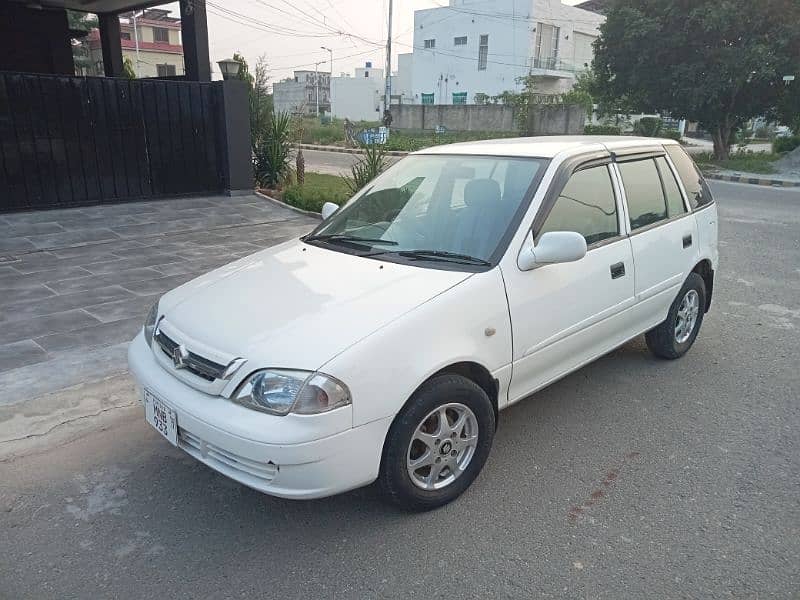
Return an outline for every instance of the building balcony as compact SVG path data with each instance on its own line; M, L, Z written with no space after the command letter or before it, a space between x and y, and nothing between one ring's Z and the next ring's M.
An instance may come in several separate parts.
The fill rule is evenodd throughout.
M561 60L556 57L546 57L542 58L533 58L531 61L531 75L552 78L574 78L576 69L573 64Z

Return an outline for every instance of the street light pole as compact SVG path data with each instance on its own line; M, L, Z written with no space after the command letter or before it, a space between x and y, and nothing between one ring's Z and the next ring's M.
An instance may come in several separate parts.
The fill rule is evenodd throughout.
M320 48L329 52L330 54L330 76L333 77L333 50L330 48L323 46L320 47Z
M319 81L318 66L323 63L317 62L315 65L315 85L316 107L316 114L318 118L319 116Z
M133 11L133 15L132 17L134 33L135 44L136 64L136 77L140 77L140 57L139 40L137 22L137 18L136 11Z
M392 10L393 4L392 0L389 0L388 9L389 13L388 18L387 51L385 81L385 110L390 110L391 90L391 53L392 31Z

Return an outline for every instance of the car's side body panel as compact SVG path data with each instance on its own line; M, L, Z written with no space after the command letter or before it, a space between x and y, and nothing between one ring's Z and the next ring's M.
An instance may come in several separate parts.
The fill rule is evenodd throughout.
M411 396L418 386L435 373L452 364L469 361L482 366L498 380L501 397L507 388L510 370L512 342L510 322L501 272L496 268L486 272L474 274L460 284L431 299L395 322L389 324L323 365L320 370L348 383L353 399L353 421L356 426L396 413Z

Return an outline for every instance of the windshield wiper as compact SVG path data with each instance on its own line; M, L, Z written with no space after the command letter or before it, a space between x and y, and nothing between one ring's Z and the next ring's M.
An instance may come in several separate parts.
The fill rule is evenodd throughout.
M398 242L392 240L388 240L377 238L368 238L343 234L321 234L317 235L310 235L305 237L303 241L336 241L349 242L367 245L379 244L396 246Z
M417 260L429 260L445 262L461 263L478 265L483 266L491 266L490 262L470 255L438 250L427 250L421 249L419 250L405 250L396 252L397 255Z

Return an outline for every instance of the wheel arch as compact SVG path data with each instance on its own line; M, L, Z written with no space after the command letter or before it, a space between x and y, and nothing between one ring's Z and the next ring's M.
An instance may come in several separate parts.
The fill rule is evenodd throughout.
M706 291L705 306L704 312L708 312L710 308L712 299L714 282L714 272L711 261L706 258L697 263L694 267L691 272L696 273L701 276L704 282Z
M454 363L442 368L426 379L427 381L441 374L456 374L464 377L472 381L484 390L489 398L492 405L495 416L495 426L497 427L499 412L499 381L491 375L488 369L479 363L471 361L463 361Z

